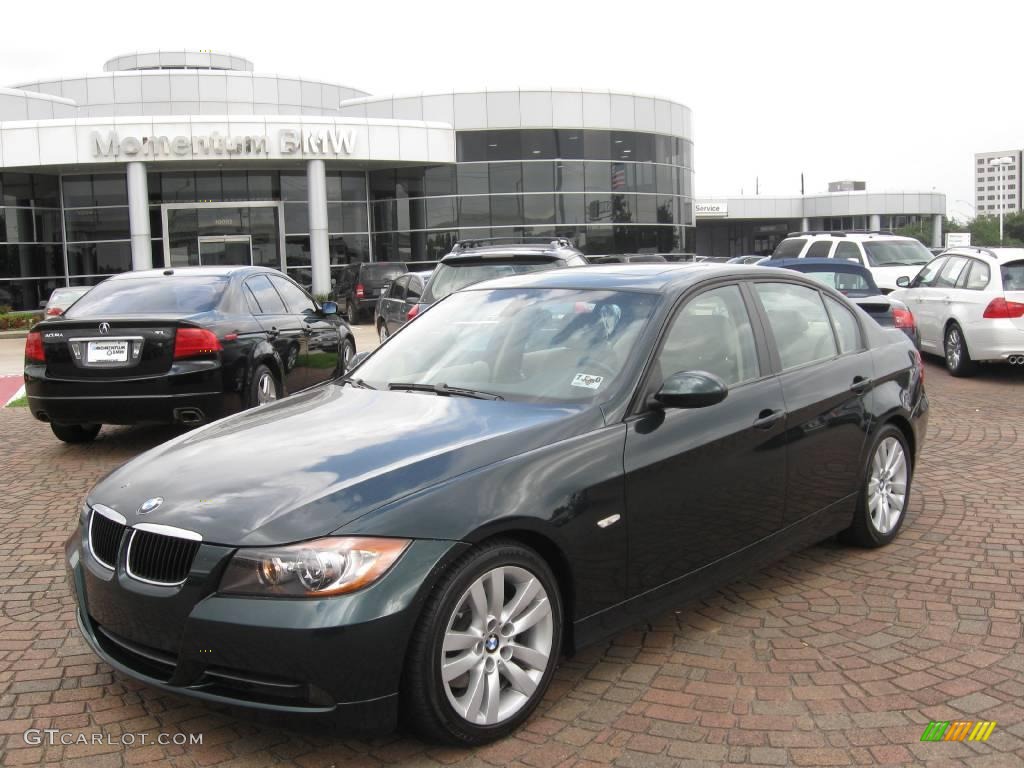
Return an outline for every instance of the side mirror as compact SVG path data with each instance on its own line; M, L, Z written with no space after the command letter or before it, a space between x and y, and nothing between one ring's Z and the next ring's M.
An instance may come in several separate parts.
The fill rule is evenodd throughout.
M702 408L717 404L725 399L728 393L727 385L719 377L705 371L688 371L675 373L666 379L659 390L652 396L649 406L665 408Z
M347 368L346 367L346 372L352 370L362 363L369 355L371 353L365 351L357 354L351 359Z
M338 307L336 302L332 301L325 301L321 306L321 313L324 315L338 315Z
M900 288L908 288L911 282L910 278L906 276L899 276L896 281L896 286Z

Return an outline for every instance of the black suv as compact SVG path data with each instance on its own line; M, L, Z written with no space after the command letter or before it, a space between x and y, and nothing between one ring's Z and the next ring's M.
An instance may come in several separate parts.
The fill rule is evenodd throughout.
M389 283L408 271L406 264L399 262L362 262L346 265L341 271L335 282L334 293L337 302L347 316L349 323L358 324L362 318L372 315L381 294Z
M565 267L586 266L588 262L581 252L566 238L539 237L535 238L490 238L458 241L451 251L439 261L418 303L409 310L407 319L411 319L434 303L471 284L508 275Z

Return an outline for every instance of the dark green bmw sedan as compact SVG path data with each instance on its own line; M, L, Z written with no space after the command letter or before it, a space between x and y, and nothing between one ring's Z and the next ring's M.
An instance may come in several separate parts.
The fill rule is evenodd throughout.
M520 726L542 698L561 656L708 591L775 558L835 534L862 546L882 546L895 539L906 517L915 461L925 436L928 406L919 354L901 331L882 329L838 292L793 271L725 265L641 264L556 270L481 283L447 297L337 379L282 400L209 424L144 453L107 476L88 493L66 551L81 630L93 649L115 669L153 686L206 700L293 713L332 713L353 729L389 730L400 716L428 740L474 745L501 737Z

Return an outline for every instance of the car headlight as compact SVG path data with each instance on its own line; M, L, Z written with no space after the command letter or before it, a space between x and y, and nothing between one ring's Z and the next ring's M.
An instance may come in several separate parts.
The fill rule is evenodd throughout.
M289 546L239 550L229 563L219 586L220 593L242 595L296 597L321 597L353 592L369 585L381 577L399 558L411 542L407 539L351 537L327 537Z

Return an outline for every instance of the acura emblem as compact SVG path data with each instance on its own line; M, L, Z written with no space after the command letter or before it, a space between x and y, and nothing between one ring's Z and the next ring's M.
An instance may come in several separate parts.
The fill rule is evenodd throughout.
M110 324L107 322L101 322L99 325L99 332L104 335L108 334L110 329Z
M151 512L160 506L163 502L163 497L155 497L147 500L141 505L137 511L137 515L144 515Z

